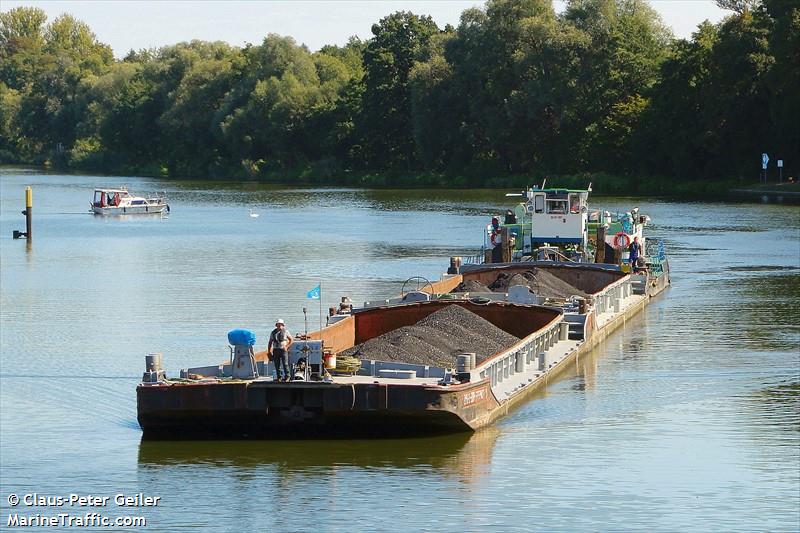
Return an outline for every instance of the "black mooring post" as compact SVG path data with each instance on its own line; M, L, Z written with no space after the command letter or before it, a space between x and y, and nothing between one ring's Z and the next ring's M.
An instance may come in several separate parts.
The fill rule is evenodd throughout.
M26 186L26 208L25 212L26 216L26 238L31 241L32 237L32 190L30 186Z
M21 213L26 216L26 231L22 232L15 230L12 232L13 239L18 239L22 237L26 237L30 241L32 237L32 190L30 186L26 186L25 197L26 208Z

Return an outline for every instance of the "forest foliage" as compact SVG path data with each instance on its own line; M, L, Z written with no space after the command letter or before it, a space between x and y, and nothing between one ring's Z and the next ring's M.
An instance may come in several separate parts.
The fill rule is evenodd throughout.
M462 12L459 26L441 28L429 17L406 12L391 13L373 25L369 40L352 39L344 46L326 46L314 53L288 36L268 34L261 43L237 47L221 42L191 41L157 49L132 51L119 61L86 24L67 14L48 22L42 9L19 7L0 13L0 162L45 165L71 169L223 179L283 177L287 181L352 182L352 176L382 175L381 184L400 184L401 176L435 174L443 185L482 186L495 176L560 176L602 173L660 182L757 179L761 152L785 159L785 173L797 173L800 152L800 5L797 0L719 0L731 14L718 24L701 23L689 39L676 39L644 0L568 0L565 11L556 13L550 0L489 0L484 6Z

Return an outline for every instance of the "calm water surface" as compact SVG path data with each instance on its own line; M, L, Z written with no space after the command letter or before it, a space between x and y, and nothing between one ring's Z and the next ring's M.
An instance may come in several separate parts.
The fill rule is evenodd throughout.
M382 191L339 189L307 189L41 174L5 170L0 179L0 308L0 528L6 527L9 494L143 494L162 497L158 507L124 509L114 506L92 509L108 516L140 515L153 531L313 531L410 530L475 531L799 531L800 520L800 208L786 206L594 198L594 204L620 210L637 205L654 219L650 234L664 239L671 258L673 287L599 347L581 366L493 427L472 435L385 441L279 442L142 442L136 418L135 389L147 352L162 351L170 375L185 366L212 363L227 357L226 331L235 327L252 328L264 339L276 317L286 318L290 330L301 331L306 292L321 281L325 307L347 294L357 301L394 295L408 276L440 277L449 256L474 254L489 215L508 205L502 191ZM167 191L172 209L170 217L99 218L86 211L94 187L124 184L136 192ZM12 229L24 230L24 186L34 187L35 237L31 246L11 239ZM13 508L24 514L86 513L86 509L20 507ZM317 328L318 308L311 302L309 328Z

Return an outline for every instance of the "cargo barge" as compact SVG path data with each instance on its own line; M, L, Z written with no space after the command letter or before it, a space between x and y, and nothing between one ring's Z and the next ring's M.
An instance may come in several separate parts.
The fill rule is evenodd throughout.
M623 214L621 231L614 233L614 217L601 213L592 228L588 209L583 209L588 191L565 191L557 189L531 189L517 217L493 224L491 231L504 237L501 251L484 249L472 260L451 259L450 268L437 283L412 277L413 288L391 299L368 302L356 308L345 303L329 317L328 326L293 343L291 362L302 370L296 381L278 382L265 352L256 353L246 344L232 346L228 362L182 370L180 379L167 379L159 355L147 356L147 370L137 389L138 420L147 438L243 437L276 438L354 436L405 436L478 430L500 418L573 364L669 285L669 267L661 246L626 265L620 234L641 236L648 219L634 211ZM473 315L517 339L510 345L479 358L467 348L452 356L453 365L370 358L362 354L348 371L331 363L336 356L369 346L369 341L421 323L438 313L453 312ZM534 274L572 286L582 296L550 295L524 284L498 285L501 280L533 279ZM567 216L579 219L562 222L547 211L547 200L564 198ZM559 232L557 236L536 221L538 201ZM590 246L589 230L600 245ZM589 261L610 256L613 262Z

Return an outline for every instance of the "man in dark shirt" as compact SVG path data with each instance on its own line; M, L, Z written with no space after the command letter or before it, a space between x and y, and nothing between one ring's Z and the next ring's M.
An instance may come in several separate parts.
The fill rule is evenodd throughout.
M292 378L289 366L289 360L288 351L293 342L293 338L289 332L285 330L285 323L283 319L278 319L275 324L275 328L270 334L268 348L268 353L275 366L276 372L276 381L288 381ZM281 367L283 368L283 374L282 376Z
M638 237L634 237L633 241L629 247L629 262L632 271L635 271L637 267L637 262L639 257L641 253L641 246L638 240Z
M491 222L490 239L490 243L492 246L492 263L502 263L502 236L499 225L499 220L497 217L493 217Z

